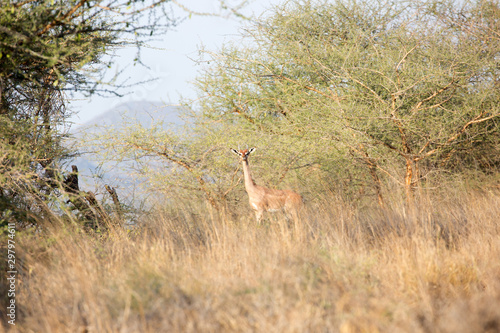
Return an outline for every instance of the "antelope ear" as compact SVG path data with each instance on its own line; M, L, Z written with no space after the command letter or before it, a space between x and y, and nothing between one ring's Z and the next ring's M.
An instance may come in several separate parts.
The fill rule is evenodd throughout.
M255 151L256 149L257 148L253 147L248 150L248 154L249 154Z
M238 155L240 155L239 151L235 150L237 149L230 148L230 150L234 153Z

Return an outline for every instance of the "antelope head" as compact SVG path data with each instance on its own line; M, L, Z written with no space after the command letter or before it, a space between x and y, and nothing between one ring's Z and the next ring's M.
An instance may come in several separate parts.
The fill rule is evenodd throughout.
M231 147L231 151L236 154L240 157L241 161L247 161L248 156L253 152L257 149L256 148L244 149L240 150L232 149Z

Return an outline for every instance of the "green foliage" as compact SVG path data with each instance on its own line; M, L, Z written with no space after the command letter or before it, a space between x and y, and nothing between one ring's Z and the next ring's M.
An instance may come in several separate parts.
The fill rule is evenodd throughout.
M500 50L500 39L497 34L500 15L499 4L495 1L470 2L460 5L453 1L436 3L432 1L406 2L338 1L333 3L322 1L291 1L276 9L268 18L248 28L243 42L209 55L209 64L197 83L201 98L199 105L205 117L214 121L231 143L235 137L274 151L268 154L286 156L277 162L281 167L292 152L300 152L292 166L310 166L309 173L324 172L315 178L302 169L298 169L308 183L325 178L337 184L347 180L360 184L372 183L380 199L380 178L388 177L406 188L408 198L423 178L437 171L459 171L473 168L488 172L498 171L500 142L498 120L500 114L498 57Z
M187 108L195 109L185 133L165 130L161 123L149 129L134 125L118 133L107 133L107 138L98 138L98 144L108 147L108 158L135 160L135 168L151 190L157 190L170 198L179 197L186 199L205 198L216 208L241 202L245 198L238 161L228 149L247 145L259 148L250 160L252 175L258 184L281 188L295 188L308 200L326 194L339 193L356 200L374 195L382 206L386 195L398 186L410 201L414 190L428 182L433 186L443 173L497 173L500 166L498 63L500 43L497 33L499 11L497 2L464 3L422 1L418 2L328 1L291 1L272 10L272 14L247 28L241 42L227 45L217 52L204 52L206 65L196 84L200 97Z
M45 1L34 3L17 4L10 1L3 0L0 11L1 41L2 39L1 52L4 59L1 66L5 90L10 91L21 85L28 85L34 88L44 87L50 89L61 84L77 84L85 82L84 76L76 71L86 64L97 61L104 47L113 41L114 35L103 32L106 28L104 21L91 16L88 11L79 6L82 2L76 1Z
M67 120L70 114L65 105L66 94L77 90L88 94L106 92L117 93L118 86L107 88L101 85L105 70L113 59L108 54L114 47L130 44L140 47L152 30L158 34L176 22L171 17L151 9L164 5L165 1L156 2L154 6L139 0L135 1L104 3L100 1L83 0L59 1L50 0L34 1L22 1L0 0L0 202L0 211L9 210L15 211L19 220L26 221L26 216L42 217L41 211L51 212L52 208L47 209L59 193L61 176L60 165L75 152L69 147L64 147L63 142L69 127ZM123 40L127 34L134 36L127 43ZM128 26L136 20L141 23Z
M157 193L149 198L147 203L150 207L159 202L163 207L168 199L193 202L207 200L214 208L219 209L228 198L238 179L235 174L234 165L227 159L228 154L221 140L220 133L212 131L205 131L201 125L193 130L191 122L183 128L170 126L162 121L156 121L149 127L145 127L138 123L129 121L119 128L111 128L106 131L100 131L88 143L93 147L99 147L103 161L114 161L122 166L121 172L129 172L132 178L143 184L142 193Z

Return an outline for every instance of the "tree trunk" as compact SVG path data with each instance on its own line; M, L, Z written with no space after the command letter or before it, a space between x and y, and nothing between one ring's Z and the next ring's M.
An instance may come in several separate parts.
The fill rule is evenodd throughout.
M381 208L385 208L385 205L382 193L382 188L381 181L378 175L377 170L377 163L375 159L369 157L368 152L364 149L363 145L360 145L360 150L359 150L363 156L364 163L365 163L368 169L370 175L373 181L373 186L377 196L378 203Z
M412 207L414 203L414 195L415 185L414 178L417 176L415 171L416 167L416 161L413 159L407 156L406 161L405 186L406 201L409 207Z

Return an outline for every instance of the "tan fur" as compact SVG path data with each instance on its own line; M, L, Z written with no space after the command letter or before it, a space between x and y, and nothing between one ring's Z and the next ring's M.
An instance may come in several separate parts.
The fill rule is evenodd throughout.
M243 167L245 187L249 198L250 207L255 211L257 221L260 222L264 212L283 211L287 217L291 217L295 220L297 220L299 211L303 205L302 197L296 192L289 190L270 189L262 186L256 185L252 179L248 162L248 155L256 149L252 147L250 150L246 149L238 151L234 149L231 150L239 156Z

